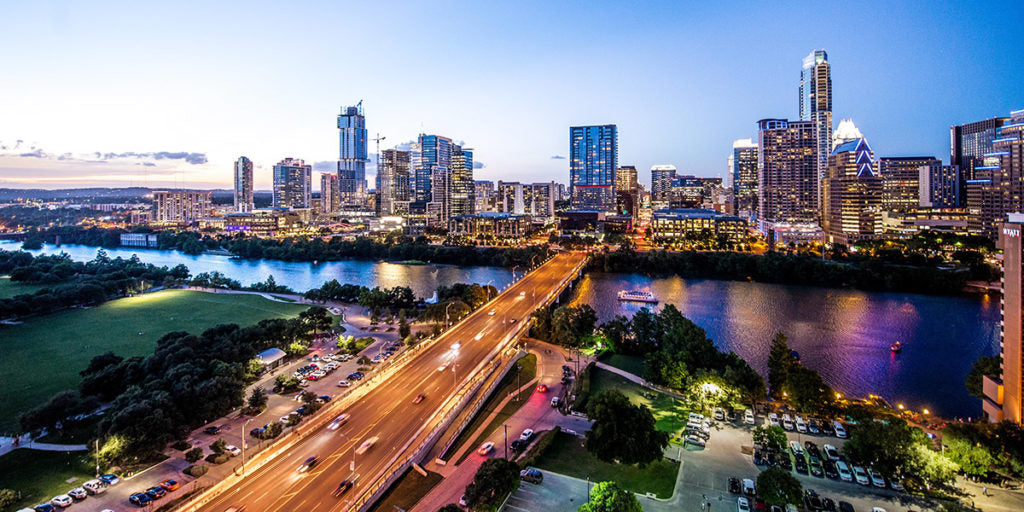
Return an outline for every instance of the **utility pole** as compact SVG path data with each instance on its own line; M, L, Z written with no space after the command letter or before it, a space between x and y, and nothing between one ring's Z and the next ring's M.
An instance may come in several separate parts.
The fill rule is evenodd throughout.
M508 460L508 450L507 431L508 427L507 423L503 425L504 427L504 449L505 459Z
M100 476L99 465L98 450L99 440L98 437L95 441L95 465L96 475L97 479Z

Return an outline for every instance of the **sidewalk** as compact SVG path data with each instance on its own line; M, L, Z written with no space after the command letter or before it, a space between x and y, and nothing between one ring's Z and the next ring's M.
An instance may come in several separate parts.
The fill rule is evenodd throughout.
M31 449L45 451L84 451L89 448L84 445L56 444L50 443L38 443L33 441L28 433L17 438L11 437L0 437L0 456L17 449ZM16 438L18 441L18 446L13 445Z

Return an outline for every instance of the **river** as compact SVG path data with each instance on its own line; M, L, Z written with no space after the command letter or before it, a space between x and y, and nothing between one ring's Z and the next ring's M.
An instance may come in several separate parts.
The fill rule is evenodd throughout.
M721 350L733 350L764 375L767 371L767 351L774 332L784 332L804 364L819 371L830 385L848 394L861 396L874 393L917 410L924 408L946 416L979 416L981 404L967 393L962 381L976 357L999 352L999 296L958 297L921 295L712 280L686 280L676 277L654 278L633 274L589 273L580 284L573 301L590 303L602 321L619 314L630 316L642 305L617 302L616 293L621 289L651 290L662 302L675 304L683 314L705 329ZM138 255L141 261L158 265L186 264L193 274L216 270L246 285L264 280L271 274L278 283L302 292L331 279L371 287L410 286L419 297L430 297L438 285L457 283L491 283L500 288L512 281L511 272L503 268L438 265L411 265L351 260L316 264L267 260L242 260L220 255L187 255L180 252L121 248L106 250L110 257ZM87 261L95 257L97 247L46 245L32 254L68 253L74 260ZM898 340L904 345L901 354L892 354L889 345ZM21 244L0 242L0 249L16 250Z

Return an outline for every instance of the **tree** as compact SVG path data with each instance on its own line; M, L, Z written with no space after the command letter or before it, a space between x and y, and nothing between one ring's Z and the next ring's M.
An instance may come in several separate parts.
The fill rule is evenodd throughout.
M944 438L942 443L945 448L943 452L947 458L959 466L966 475L974 477L982 477L988 474L996 461L989 449L979 443L972 443L965 439L952 437Z
M446 504L437 511L440 512L464 512L462 508L456 504Z
M269 401L265 390L260 387L255 387L251 392L248 398L247 403L248 407L253 411L262 411Z
M785 449L788 439L785 431L782 427L776 426L769 426L768 425L755 427L752 431L753 439L753 443L766 449L778 451Z
M212 443L211 442L210 448L213 453L218 455L223 454L226 450L226 442L222 439L218 439Z
M788 368L785 388L788 393L790 401L798 410L810 412L818 412L831 406L835 396L833 391L823 380L818 372L798 364L794 364Z
M519 466L514 462L501 458L485 460L478 469L472 481L466 488L465 495L467 504L471 510L478 511L489 510L498 506L507 495L516 489L519 483Z
M854 464L873 467L886 477L901 474L914 463L915 445L924 444L926 438L919 429L909 426L904 419L892 417L885 423L877 421L864 421L851 431L849 438L843 446L842 451Z
M551 321L551 334L554 341L568 347L580 347L585 337L592 336L597 320L596 312L587 303L579 306L562 306L554 310Z
M934 486L946 486L955 480L957 474L958 466L946 457L922 444L913 447L911 463L906 474L920 479L929 490Z
M411 332L411 328L407 320L406 316L405 309L401 309L398 314L398 320L399 324L398 328L399 336L404 339L408 337Z
M642 512L642 508L640 503L633 493L620 487L616 482L610 481L597 483L590 491L589 501L578 508L578 512Z
M196 462L203 458L203 450L201 447L197 447L190 450L185 453L185 460L191 464Z
M784 506L793 503L800 503L802 492L802 487L799 481L790 472L777 467L771 467L760 473L757 478L756 483L758 494L770 505Z
M663 450L669 443L669 434L656 430L654 416L646 406L632 404L622 392L614 389L604 391L587 402L587 415L593 422L592 428L587 431L585 445L587 450L603 461L610 462L617 461L624 464L638 464L642 466L662 458Z
M998 377L1001 373L1001 366L1002 360L999 354L994 356L980 356L973 364L965 379L965 386L970 394L980 399L983 399L982 386L983 376Z
M14 505L19 501L19 495L16 491L9 489L0 489L0 511L13 510Z
M769 365L768 383L769 391L772 397L781 398L787 381L789 368L793 366L794 360L790 349L788 346L788 339L783 333L779 332L773 338L769 353L768 367Z

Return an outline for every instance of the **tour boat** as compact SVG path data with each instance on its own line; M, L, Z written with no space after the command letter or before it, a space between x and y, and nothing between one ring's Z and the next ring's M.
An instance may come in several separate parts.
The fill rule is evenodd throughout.
M892 343L890 347L890 348L893 353L898 353L901 351L902 347L900 341L895 341L897 342Z
M623 301L629 301L651 303L657 303L659 302L650 291L630 291L622 290L618 292L618 300Z

